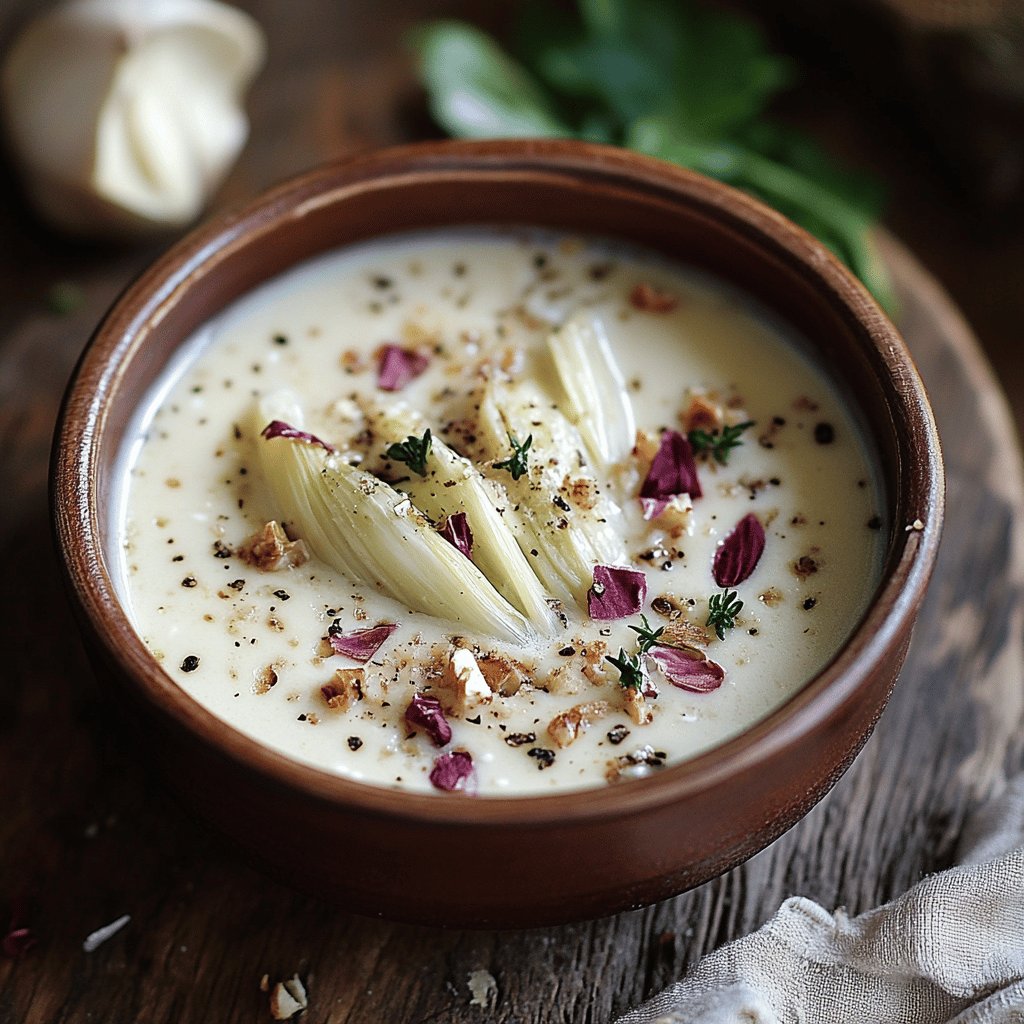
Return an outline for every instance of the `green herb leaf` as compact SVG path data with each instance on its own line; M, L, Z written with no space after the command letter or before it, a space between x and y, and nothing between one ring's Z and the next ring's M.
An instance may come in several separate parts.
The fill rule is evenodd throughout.
M564 136L573 134L555 116L542 90L524 69L502 51L488 35L469 25L454 21L439 21L422 28L410 39L419 59L420 75L428 91L432 116L451 135L466 138Z
M651 648L655 646L664 632L665 627L661 627L652 630L646 616L642 614L641 617L642 626L630 625L628 628L637 634L637 649L640 654L646 654Z
M577 0L578 18L540 2L526 3L517 39L526 68L505 55L489 37L457 21L428 25L415 40L434 118L449 132L460 137L567 136L622 145L691 168L755 195L814 234L853 270L886 309L895 310L894 291L869 235L881 207L878 187L840 167L805 136L763 117L769 101L793 81L793 64L771 50L759 26L741 15L685 0Z
M517 481L528 472L528 453L532 443L533 437L530 433L524 442L520 443L511 431L508 436L513 453L509 459L493 463L494 469L507 469L513 479Z
M707 454L712 457L721 465L726 465L730 454L733 449L742 445L741 435L745 430L754 425L753 421L748 421L738 424L725 426L720 430L707 431L696 429L688 432L688 438L695 455Z
M737 599L737 592L724 589L722 593L713 595L709 600L709 612L706 621L707 626L714 628L719 640L725 640L725 630L735 628L735 618L743 608L743 602Z
M625 689L641 689L645 682L645 672L643 662L643 653L627 654L621 646L617 657L606 656L605 660L612 664L620 673L620 685Z
M426 461L430 453L432 442L430 429L428 427L420 439L413 435L408 436L405 441L391 444L386 450L386 455L389 459L406 464L414 472L422 477L426 476Z

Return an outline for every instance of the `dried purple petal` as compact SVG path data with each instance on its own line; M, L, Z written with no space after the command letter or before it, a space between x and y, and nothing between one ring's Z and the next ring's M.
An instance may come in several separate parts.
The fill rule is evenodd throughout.
M468 558L471 557L473 542L473 533L469 526L467 517L464 512L459 512L449 516L442 527L438 531L440 535Z
M596 565L593 572L593 586L588 592L588 611L591 619L607 621L619 619L635 614L642 608L648 590L646 576L640 571L621 567Z
M714 691L721 686L725 676L724 669L701 652L691 648L657 647L649 651L649 656L655 661L667 679L675 686L681 689L696 693L706 693Z
M407 350L396 344L387 344L380 349L378 367L378 387L382 390L390 392L398 391L424 372L429 364L429 358L420 352Z
M430 781L436 788L446 791L453 791L460 788L464 788L464 782L472 776L473 768L472 756L468 752L461 750L454 750L440 755L436 758L429 777Z
M724 539L715 554L713 564L713 573L716 583L723 588L734 587L750 577L757 565L765 546L765 532L760 520L752 513L747 513Z
M424 729L438 747L444 746L451 740L452 730L444 715L439 699L419 693L415 693L405 712L405 719L412 727Z
M309 432L303 431L279 420L274 420L261 431L261 437L269 440L280 437L288 439L302 441L313 445L317 445L332 453L336 452L335 448Z
M649 520L659 516L672 498L687 493L692 500L701 497L702 493L692 448L686 436L677 431L670 430L663 432L658 450L653 459L639 494L644 517Z
M368 662L398 627L393 623L384 623L369 628L357 630L347 633L336 632L328 634L328 640L334 652L360 662Z

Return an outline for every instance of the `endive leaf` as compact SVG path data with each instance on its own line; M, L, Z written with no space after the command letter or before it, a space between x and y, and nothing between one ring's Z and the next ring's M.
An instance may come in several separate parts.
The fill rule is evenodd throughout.
M567 399L562 405L562 409L581 434L593 463L603 471L626 457L634 446L636 430L633 412L623 376L616 361L602 321L591 312L581 311L573 316L558 330L548 336L548 345Z
M502 596L518 609L541 631L554 632L557 620L547 603L548 595L496 506L494 494L481 474L468 460L459 455L434 435L424 477L411 474L396 485L411 497L416 506L437 522L457 512L465 513L473 537L472 560ZM385 441L423 432L426 423L408 406L397 405L384 409L370 410L366 421L374 436Z
M500 482L512 501L504 516L538 578L553 597L585 607L595 564L615 564L625 561L620 509L603 491L588 468L579 431L532 387L491 380L485 387L478 412L477 435L484 457L493 463L505 460L509 451L509 435L522 439L533 436L528 469L517 481L508 472L492 467L487 473Z
M376 587L411 609L454 621L474 633L518 643L526 642L533 634L524 617L499 594L475 565L442 538L408 497L373 476L312 445L279 437L258 440L260 464L284 519L302 537L317 557L348 577ZM291 397L281 393L261 401L260 415L263 420L282 420L301 430L301 411Z

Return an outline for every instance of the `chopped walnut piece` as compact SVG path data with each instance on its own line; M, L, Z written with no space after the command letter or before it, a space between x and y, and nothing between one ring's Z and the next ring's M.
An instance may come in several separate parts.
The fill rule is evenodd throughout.
M628 687L623 689L624 708L634 723L638 725L647 725L653 720L653 710L648 704L645 697L641 691L633 687Z
M633 453L639 471L642 477L646 477L654 458L660 448L660 437L656 434L651 434L643 430L637 430Z
M657 515L653 517L652 522L666 531L670 538L677 539L688 532L691 524L692 500L688 494L673 495Z
M307 992L297 974L285 982L277 982L270 991L270 1012L273 1019L281 1021L290 1019L307 1008L308 1004Z
M365 670L361 667L337 669L329 682L320 687L321 696L328 707L332 710L341 712L346 711L356 702L363 699L363 688L365 681Z
M766 591L759 595L758 600L769 607L774 607L783 601L783 595L776 587L769 587Z
M253 690L258 695L262 695L268 692L278 681L278 675L272 665L268 665L255 671Z
M676 619L665 627L660 639L661 643L669 646L682 647L698 646L705 647L710 643L710 634L702 627L685 619Z
M273 571L300 566L310 558L303 540L290 541L278 522L271 520L260 531L246 539L237 547L236 552L244 561L261 571Z
M699 430L710 432L722 429L724 423L722 409L703 394L694 394L686 410L680 414L680 419L686 431Z
M635 309L646 312L662 314L671 312L679 305L679 298L670 292L660 290L648 282L639 282L631 291L629 297L630 303Z
M604 717L610 709L609 704L602 699L579 704L555 716L548 725L548 733L559 747L564 748L572 743L595 722Z
M454 646L449 652L442 676L438 681L438 694L446 711L462 716L478 706L490 702L492 698L492 691L473 654L469 649Z
M676 597L672 594L666 593L654 598L651 606L653 611L659 615L672 621L685 617L689 609L685 601Z
M488 653L477 659L478 668L492 691L503 697L511 696L517 693L524 682L529 680L529 668L522 662L494 653Z

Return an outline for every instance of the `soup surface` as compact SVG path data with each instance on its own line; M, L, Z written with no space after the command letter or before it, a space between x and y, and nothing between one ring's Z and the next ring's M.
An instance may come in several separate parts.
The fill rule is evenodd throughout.
M124 455L119 501L124 542L119 584L136 630L177 684L226 723L297 760L367 783L426 792L522 795L616 784L693 756L743 731L787 700L831 659L864 612L879 576L883 534L878 484L858 428L835 389L785 329L751 302L714 280L621 243L522 229L481 229L397 236L351 247L304 264L247 295L196 332L146 401Z

